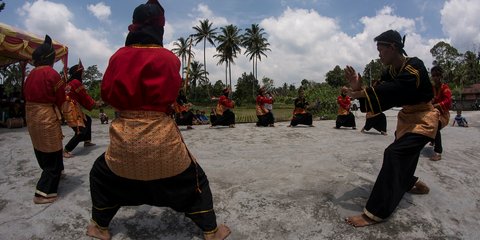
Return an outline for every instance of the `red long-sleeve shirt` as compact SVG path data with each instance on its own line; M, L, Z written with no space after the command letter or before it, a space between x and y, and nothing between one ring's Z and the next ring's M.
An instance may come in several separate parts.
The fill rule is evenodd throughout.
M256 103L259 105L268 104L273 104L273 99L270 99L264 96L260 95L258 95L256 99Z
M61 78L58 72L57 72L50 66L41 66L33 69L30 73L26 79L24 87L24 97L27 102L42 103L55 103L60 109L65 99L65 82Z
M344 110L348 110L350 109L351 101L350 97L348 96L345 97L345 98L341 96L338 96L337 101L337 102L341 108L346 109Z
M451 107L452 103L452 94L450 89L447 84L442 83L438 91L434 86L434 95L433 104L439 104L443 111L449 111Z
M234 108L234 104L232 100L227 97L223 95L221 96L220 96L219 100L219 104L225 106L227 108Z
M181 85L180 68L180 60L170 51L158 46L129 46L120 48L111 58L102 81L101 90L101 95L103 100L119 110L137 110L166 112L170 111L171 105L176 99Z
M84 86L79 80L75 79L74 79L67 83L67 85L66 89L70 88L68 95L69 97L79 103L85 108L90 111L92 110L95 104L95 102L87 92Z

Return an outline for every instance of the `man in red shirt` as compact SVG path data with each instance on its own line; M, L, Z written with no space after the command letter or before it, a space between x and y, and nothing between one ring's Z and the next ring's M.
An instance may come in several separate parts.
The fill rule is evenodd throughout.
M101 91L102 99L116 109L120 114L110 125L110 143L105 153L96 160L90 173L90 189L92 201L92 219L87 228L87 235L100 239L112 239L108 229L111 220L122 206L135 206L145 204L163 207L169 207L178 212L182 212L202 230L205 239L225 239L230 233L229 228L223 224L217 225L211 192L207 176L188 149L174 120L171 116L171 106L176 99L181 85L180 68L180 60L170 51L163 48L164 10L157 0L150 0L145 4L141 4L135 9L125 45L111 57L102 82Z
M230 128L234 128L235 126L235 114L230 110L235 107L235 103L229 97L229 93L230 95L231 91L228 87L223 90L223 95L219 97L219 98L216 109L216 120L212 123L212 127L220 125L221 126L229 126Z
M350 97L346 95L349 88L345 87L341 87L341 95L337 97L337 104L339 105L335 128L339 129L339 128L343 126L346 127L352 127L352 129L356 129L355 117L351 111L350 112L351 101Z
M53 47L51 38L47 35L43 44L38 47L32 54L33 62L35 67L30 73L25 82L24 89L24 94L26 102L26 121L36 157L42 172L41 176L37 184L34 198L33 199L34 203L40 204L53 203L57 198L57 191L63 169L62 142L63 136L61 128L61 117L59 109L65 99L64 90L65 84L61 77L52 67L54 63L55 55L55 51Z
M92 119L82 111L81 106L90 111L95 107L95 102L87 92L82 82L84 66L79 61L79 64L72 66L69 70L69 74L70 76L65 89L66 93L66 101L64 104L63 113L68 125L72 128L75 134L68 142L64 149L64 157L67 158L74 157L71 153L80 142L83 141L85 147L93 146L96 144L91 143L91 129ZM65 106L69 106L69 112L65 112Z
M449 111L452 104L452 94L450 89L448 85L442 82L443 74L443 69L439 66L434 66L431 70L431 77L434 84L433 89L434 95L433 102L433 106L440 111L439 125L435 139L432 143L434 144L434 155L429 160L436 161L441 160L441 156L443 149L440 130L444 127L448 125L450 115Z

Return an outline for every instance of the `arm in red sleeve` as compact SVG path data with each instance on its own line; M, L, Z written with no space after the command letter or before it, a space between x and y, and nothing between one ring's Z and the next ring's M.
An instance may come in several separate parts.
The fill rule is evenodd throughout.
M87 92L84 86L79 80L75 79L69 83L72 87L71 91L72 91L75 96L75 100L79 102L83 107L90 111L92 110L95 104L95 102Z
M342 96L339 96L337 99L337 103L339 104L341 108L348 110L350 106L350 98L347 96L344 100Z
M273 99L270 99L266 97L262 96L257 96L257 103L260 104L273 104Z
M234 108L234 105L232 101L226 97L225 96L221 96L219 100L219 103L224 106L228 108Z
M452 104L452 94L450 89L447 84L443 84L441 90L441 98L439 102L437 103L445 110L449 110Z

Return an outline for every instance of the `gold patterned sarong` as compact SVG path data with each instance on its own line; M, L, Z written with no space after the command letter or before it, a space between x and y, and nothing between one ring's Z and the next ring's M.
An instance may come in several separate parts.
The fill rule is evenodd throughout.
M399 112L398 117L396 133L396 139L400 138L407 133L414 133L423 135L434 139L436 135L438 126L440 112L434 108L432 104L430 103L425 103L414 105L403 106L403 109Z
M26 111L26 120L28 129L31 139L33 145L36 150L47 153L55 152L63 149L62 141L63 137L61 126L61 114L56 105L49 103L37 103L27 102L25 107Z
M143 111L122 111L119 118L116 118L112 123L110 129L110 144L105 154L106 162L109 167L116 175L130 179L147 181L166 178L178 175L188 168L188 167L194 159L189 152L174 120L166 114L161 112Z

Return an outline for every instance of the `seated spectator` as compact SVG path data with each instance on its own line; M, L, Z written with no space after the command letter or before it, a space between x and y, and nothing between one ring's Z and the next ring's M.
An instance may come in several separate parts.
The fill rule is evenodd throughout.
M101 123L102 124L108 124L108 115L104 113L104 110L102 109L98 110L100 111L99 116Z
M462 112L461 110L457 110L457 115L456 115L452 124L452 126L454 126L456 122L459 127L468 127L468 123L466 119L462 115L461 116Z

